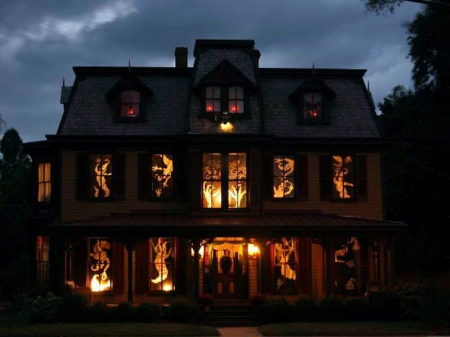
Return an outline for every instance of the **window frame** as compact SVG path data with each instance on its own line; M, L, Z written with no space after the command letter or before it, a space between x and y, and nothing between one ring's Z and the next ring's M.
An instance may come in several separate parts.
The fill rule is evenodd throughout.
M120 106L119 118L126 118L137 119L141 118L141 92L137 90L133 89L125 89L120 91L119 97L120 103L119 102ZM126 110L127 105L130 109L132 106L137 108L137 114L124 114L124 110ZM133 95L137 95L136 101L135 103L134 99ZM128 96L128 101L124 99L124 96Z
M208 117L213 117L217 114L220 114L226 111L231 115L233 119L238 118L247 118L251 115L248 110L248 90L244 85L237 83L230 82L225 84L223 83L210 83L205 85L202 90L202 115ZM208 96L208 90L213 87L213 93L215 88L220 88L220 98L213 98ZM243 111L241 112L236 112L230 111L230 105L233 100L236 104L241 103ZM220 111L215 110L215 105L212 110L208 110L208 101L213 101L211 100L220 101ZM231 97L230 92L231 88L235 88L235 90L241 90L242 97Z
M172 151L167 151L163 149L160 151L156 152L142 152L137 154L137 161L138 167L137 171L138 189L138 200L143 201L161 202L172 201L176 199L176 193L178 189L176 185L178 183L177 176L177 159L175 153ZM155 195L154 182L155 178L154 169L155 165L153 161L155 155L170 156L172 160L171 165L172 165L170 174L164 174L164 167L158 167L157 170L162 172L162 176L170 176L171 194L170 196L163 196L159 197Z
M49 162L38 162L37 165L37 203L40 205L52 202L52 164L49 160ZM43 188L43 195L44 199L40 201L41 189L41 185ZM41 181L41 175L40 170L43 166L43 174L42 172L43 181ZM49 177L46 181L46 175L47 171ZM46 193L48 191L48 198L47 200ZM48 166L48 169L45 168Z
M297 201L297 177L298 173L297 162L297 157L295 154L277 153L273 153L271 157L272 161L272 185L271 183L272 188L271 199L275 201ZM284 178L289 178L288 181L291 181L292 185L293 185L292 196L286 196L285 191L286 187L283 188L283 197L277 197L273 194L275 194L275 180L278 179L280 180L280 187L283 180L283 174L277 175L275 173L276 167L275 169L276 164L275 159L281 159L282 162L286 162L286 158L289 158L293 160L293 167L292 171L288 173L290 175ZM289 164L283 166L283 169L289 165Z
M200 181L201 197L200 206L202 211L211 212L215 212L219 211L226 212L239 212L248 211L250 207L249 190L250 190L249 167L249 155L248 151L238 151L234 152L230 151L203 151L201 158L201 177ZM229 195L230 193L230 188L233 182L243 182L245 185L245 207L230 207ZM239 159L239 156L244 155L245 157L245 175L244 179L236 179L230 178L230 155L236 155ZM205 178L205 155L219 155L220 171L220 178L211 178L209 179ZM208 207L204 205L209 202L205 198L205 190L207 190L207 182L211 182L211 186L220 186L220 191L221 205L218 207ZM238 190L235 189L236 200L239 197ZM239 176L239 170L236 171L236 176ZM213 197L211 195L211 203Z

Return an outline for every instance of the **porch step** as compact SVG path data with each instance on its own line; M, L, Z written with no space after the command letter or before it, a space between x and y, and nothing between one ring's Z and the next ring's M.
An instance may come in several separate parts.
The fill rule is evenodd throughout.
M215 306L211 306L209 311L202 311L200 314L200 324L217 327L227 327L250 326L257 326L261 325L261 318L247 302L231 301L216 301Z

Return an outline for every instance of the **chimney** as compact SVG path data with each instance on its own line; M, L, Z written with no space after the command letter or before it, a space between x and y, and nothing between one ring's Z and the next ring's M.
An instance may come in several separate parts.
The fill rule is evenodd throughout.
M253 50L253 53L255 60L256 67L259 68L259 61L261 54L259 50Z
M178 68L187 68L188 64L188 51L187 47L176 47L175 50L175 67Z

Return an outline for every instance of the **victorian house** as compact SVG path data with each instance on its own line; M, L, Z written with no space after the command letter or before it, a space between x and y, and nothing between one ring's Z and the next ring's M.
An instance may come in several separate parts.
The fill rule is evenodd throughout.
M76 291L88 291L93 302L119 303L125 301L139 303L169 294L194 296L210 292L217 299L245 299L256 293L321 297L332 294L363 296L369 281L377 281L389 288L393 279L394 235L404 224L384 220L380 157L384 144L377 129L374 104L363 80L365 69L325 69L259 68L259 53L253 40L197 40L193 53L195 59L192 67L188 67L188 50L184 47L175 47L175 67L73 67L76 77L72 86L63 86L61 91L62 117L57 131L42 141L27 143L26 148L33 161L33 186L29 226L33 239L32 273L36 284L48 285L57 292L69 287Z

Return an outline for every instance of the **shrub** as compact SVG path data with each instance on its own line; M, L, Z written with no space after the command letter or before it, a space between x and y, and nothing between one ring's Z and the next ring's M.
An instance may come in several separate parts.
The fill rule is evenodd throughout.
M291 306L284 297L276 297L274 298L270 298L266 300L262 308L263 309L264 319L267 322L273 323L284 322L292 321L293 311Z
M406 317L406 318L414 320L419 319L419 309L420 303L424 296L424 284L419 282L407 282L399 284L392 290L400 296L401 300L402 309Z
M319 309L318 304L315 299L311 298L299 298L294 301L293 306L294 318L295 320L304 322L311 321L317 321L320 317L320 313Z
M81 322L86 319L87 305L87 300L83 296L75 294L69 294L61 298L61 302L58 308L57 315L58 320L65 322Z
M197 299L197 302L201 307L210 306L214 304L215 300L214 296L212 294L208 294L204 293L206 294L200 294Z
M110 321L112 317L112 313L113 309L108 307L106 303L100 302L95 303L95 304L88 308L87 313L87 319L92 322L106 322Z
M113 319L116 321L124 322L125 321L131 321L135 313L135 312L132 306L129 302L122 302L118 304L118 306L113 309Z
M248 300L248 302L252 307L256 309L260 309L264 304L266 300L265 294L257 293L252 295L251 295Z
M168 312L168 320L175 322L188 323L192 323L196 322L197 318L197 302L189 298L180 297L176 297L170 300L170 306Z
M58 308L61 302L61 298L49 293L46 297L42 297L38 296L31 304L24 309L24 315L28 323L44 323L52 322L56 321Z
M444 325L450 325L450 294L443 291L441 287L437 285L435 280L430 280L425 283L423 290L423 296L420 301L418 307L418 311L420 320L426 324L431 325L439 324Z
M344 319L352 321L358 321L367 320L371 318L371 314L369 301L365 298L352 298L354 299L349 299L345 302Z
M401 298L399 294L395 292L389 291L372 292L368 297L371 312L373 319L384 320L396 320L404 318L401 302Z
M152 303L142 303L136 308L135 313L134 320L138 322L153 322L158 321L161 319L162 315L162 308L160 305Z
M322 318L327 321L337 321L343 319L344 303L342 299L338 297L334 296L329 296L331 297L326 297L319 301L319 307Z

